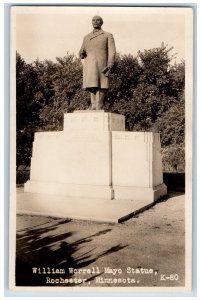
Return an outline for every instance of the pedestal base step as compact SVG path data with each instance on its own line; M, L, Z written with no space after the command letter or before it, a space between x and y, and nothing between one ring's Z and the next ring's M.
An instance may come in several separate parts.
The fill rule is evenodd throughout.
M153 205L154 201L141 200L137 201L131 200L110 200L110 201L102 199L91 198L87 199L64 197L62 196L48 195L36 193L24 193L23 189L17 192L17 213L25 214L40 215L57 217L73 219L94 221L99 222L114 223L118 223L123 221L129 218Z
M120 199L127 200L134 200L138 201L145 200L155 201L159 199L167 194L167 187L165 184L161 184L157 186L152 188L139 187L117 186L113 186L114 192L114 198L118 200Z
M98 185L72 184L71 184L52 182L38 181L30 180L26 182L24 187L24 191L30 193L36 193L52 195L56 195L68 197L89 198L112 199L113 199L113 190L111 186Z
M110 199L122 200L151 201L155 201L167 194L167 188L165 184L162 184L152 188L138 187L120 186L116 186L110 187L112 186L96 185L82 185L61 183L53 182L49 182L29 180L25 184L24 191L30 193L38 193L43 194L63 196L67 197L84 198L93 198L112 200Z

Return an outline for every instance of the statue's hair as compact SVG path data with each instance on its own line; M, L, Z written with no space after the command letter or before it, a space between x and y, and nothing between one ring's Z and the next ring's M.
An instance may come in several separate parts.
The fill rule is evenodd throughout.
M101 19L103 25L103 21L102 17L98 16L100 15L95 15L92 19L93 21L93 18L98 17L100 19Z

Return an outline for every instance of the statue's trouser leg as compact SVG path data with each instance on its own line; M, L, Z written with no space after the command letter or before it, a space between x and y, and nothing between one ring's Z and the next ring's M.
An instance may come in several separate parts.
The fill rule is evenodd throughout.
M94 110L96 109L96 91L92 91L91 89L90 93L91 101L91 109Z
M101 110L103 109L105 93L105 89L95 88L90 90L91 104L91 109L94 110Z
M97 89L96 96L95 94L96 100L96 109L98 110L102 110L103 108L104 103L105 91L104 89Z

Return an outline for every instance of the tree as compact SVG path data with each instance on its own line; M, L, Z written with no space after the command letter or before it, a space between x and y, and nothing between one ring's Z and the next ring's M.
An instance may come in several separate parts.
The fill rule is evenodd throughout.
M39 117L39 109L40 107L35 99L35 94L37 93L39 81L38 80L38 73L31 64L27 64L21 57L17 52L16 57L16 96L17 100L16 103L17 137L17 167L22 164L29 165L31 157L31 148L33 140L33 135L38 123Z
M73 55L69 55L68 53L64 58L57 58L56 64L46 60L43 67L44 72L41 76L41 82L43 82L43 95L48 92L48 90L51 90L52 94L48 97L45 96L46 100L45 104L40 112L41 130L61 130L63 123L63 114L74 109L78 108L78 95L80 95L81 88L82 82L82 68L80 60ZM45 88L49 86L48 89Z
M118 54L116 58L115 64L112 70L110 81L110 88L106 96L105 103L105 109L115 112L123 113L124 109L123 102L128 102L131 97L134 89L137 85L140 72L140 68L137 59L130 55L122 55Z
M28 128L33 128L37 124L38 120L39 105L37 101L35 101L35 95L38 90L39 79L38 81L38 73L31 64L27 64L21 57L17 52L16 59L16 91L17 105L16 109L17 113L17 130L24 130Z
M124 114L126 118L126 128L129 130L152 130L154 124L156 120L178 102L179 96L184 88L184 64L171 66L171 61L173 57L169 54L172 49L162 43L160 47L138 52L137 58L130 55L118 55L115 66L114 65L111 81L111 87L106 98L105 104L105 108L117 113Z
M166 147L171 145L175 145L184 144L185 134L185 106L184 95L183 93L180 97L179 102L174 105L159 118L157 120L154 125L155 130L161 133L161 139L162 147Z
M183 144L178 144L180 145L172 145L162 149L162 157L163 169L167 171L176 172L180 171L184 172L185 170L185 149Z

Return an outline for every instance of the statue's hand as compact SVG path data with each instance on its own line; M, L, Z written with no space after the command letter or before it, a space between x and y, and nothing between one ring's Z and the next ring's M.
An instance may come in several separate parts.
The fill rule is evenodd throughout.
M111 68L107 66L107 67L104 68L102 72L104 74L105 74L106 77L108 77L110 73L111 69Z
M80 51L80 58L83 59L88 56L87 55L87 54L85 50L83 49L84 50Z

